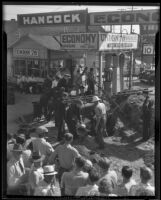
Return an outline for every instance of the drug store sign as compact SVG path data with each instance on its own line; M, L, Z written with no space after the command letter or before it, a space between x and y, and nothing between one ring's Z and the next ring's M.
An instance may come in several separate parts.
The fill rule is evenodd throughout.
M70 33L68 34L61 34L61 48L64 49L80 50L89 49L97 49L98 34L96 33Z
M107 33L109 34L101 33L99 35L99 50L102 51L107 50L111 50L128 49L137 49L138 43L138 35L136 34L115 34Z
M39 50L33 49L14 49L13 53L15 56L30 57L38 57L39 55Z

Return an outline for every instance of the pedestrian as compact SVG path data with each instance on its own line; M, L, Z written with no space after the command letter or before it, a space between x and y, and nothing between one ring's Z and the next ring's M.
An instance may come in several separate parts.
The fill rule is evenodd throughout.
M117 196L117 195L113 193L113 188L111 182L112 181L109 181L105 178L103 178L99 183L99 189L98 187L99 192L98 192L97 196L109 196L109 197L113 196Z
M133 172L132 168L128 166L123 166L122 171L122 176L123 178L122 183L121 183L117 186L116 193L119 196L131 196L132 194L130 192L132 187L136 185L137 185L136 181L132 178Z
M85 172L83 172L83 168L85 164L85 160L81 157L77 157L75 160L74 169L70 172L64 172L61 179L61 185L62 195L69 196L75 196L78 189L79 188L83 186L87 185L88 181L89 174Z
M65 74L62 79L60 79L57 85L58 88L64 87L65 88L65 92L67 92L68 93L70 89L71 85L70 87L70 78L71 78L70 74Z
M81 123L83 124L78 124L77 129L77 134L79 138L79 142L81 142L82 143L88 135L88 133L91 131L87 129L85 124Z
M150 182L152 178L152 171L149 167L143 166L144 167L140 167L140 181L141 179L140 183L130 189L132 190L130 191L133 196L140 196L141 194L144 190L149 192L152 195L150 196L154 196L155 194L155 187L150 184Z
M59 144L61 145L57 146L55 150L51 155L49 159L49 164L53 164L56 163L56 158L58 158L58 165L59 163L58 170L58 176L59 184L62 176L62 175L65 171L69 171L72 170L74 164L75 158L79 157L80 155L79 153L71 144L73 140L73 135L70 133L66 133L64 136L64 144Z
M32 155L32 161L33 163L29 172L28 187L28 195L34 195L35 191L35 190L37 187L39 183L40 182L44 179L43 172L42 164L43 164L44 157L38 152L33 152Z
M48 162L48 159L54 150L50 143L46 141L45 137L47 137L46 134L48 133L48 129L42 126L41 126L36 129L36 133L38 137L31 141L31 143L29 145L33 146L29 149L33 149L33 152L40 152L40 155L43 155L44 157L43 165L45 165L46 162Z
M79 95L80 86L82 85L82 77L80 71L80 70L79 68L74 76L74 84L73 84L76 91L76 95Z
M103 157L99 160L98 164L101 169L102 172L101 177L99 181L99 183L102 179L106 179L111 182L112 188L115 189L117 185L118 179L118 177L116 171L112 170L110 170L111 162L111 160L107 159L109 158Z
M88 91L90 95L94 95L95 93L95 84L96 80L95 79L94 72L93 68L90 68L90 70L87 76L87 79Z
M54 102L54 97L53 96L49 97L49 98L47 106L47 118L46 116L47 122L51 121L51 120L53 116L55 107Z
M107 136L106 127L106 108L105 104L100 102L101 100L98 96L94 96L92 102L94 103L94 107L96 120L95 130L96 136L96 141L98 142L100 150L101 149L105 147L105 144L103 138L106 134Z
M57 173L55 170L53 165L47 165L43 167L43 173L44 179L39 183L37 188L35 190L34 196L61 196L60 188L59 187L55 185L55 176Z
M59 76L56 75L54 79L52 80L52 84L51 88L53 88L57 87L58 83L60 79Z
M57 100L55 104L55 124L58 130L58 135L57 140L60 141L63 139L65 132L65 125L66 109L66 103L64 103L64 98L66 98L67 94L65 92L61 92L59 96L58 95Z
M7 162L7 184L8 188L7 189L7 194L14 195L26 194L27 190L26 183L27 185L28 177L28 172L29 171L25 170L24 164L22 158L22 153L24 149L23 149L22 145L18 144L14 144L12 151L12 155L11 159Z
M24 151L22 153L22 157L24 165L24 167L29 169L30 168L32 163L31 162L31 157L32 153L31 150L25 148L27 147L25 147L26 139L25 134L19 134L16 138L16 143L22 145L22 146L24 149Z
M71 132L73 134L74 138L75 139L73 140L78 139L77 130L77 125L80 123L82 123L81 109L83 105L82 101L80 100L75 100L75 102L71 103L71 105L67 108L66 113L66 121L68 128L69 132Z
M16 141L11 134L7 133L7 161L9 161L11 159L12 155L12 153L13 147L16 142Z
M41 109L40 107L42 115L46 118L44 119L47 119L47 112L48 114L47 109L48 105L48 101L50 97L50 93L47 89L40 97L40 102L39 100L40 105Z
M97 195L98 191L98 181L100 177L100 175L95 168L92 168L89 172L89 181L87 185L83 187L78 188L76 195L77 196L93 196Z
M153 106L151 99L150 101L149 92L147 91L143 91L143 93L145 97L145 98L142 108L143 116L142 114L143 122L143 136L142 140L145 141L147 141L150 137L150 127L151 123L152 111L152 104Z

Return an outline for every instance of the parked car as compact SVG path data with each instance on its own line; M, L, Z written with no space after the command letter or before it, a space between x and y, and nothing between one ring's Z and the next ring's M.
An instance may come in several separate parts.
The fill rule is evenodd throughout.
M144 82L150 84L154 84L155 82L155 70L151 69L147 70L146 70L140 73L139 78L141 82Z

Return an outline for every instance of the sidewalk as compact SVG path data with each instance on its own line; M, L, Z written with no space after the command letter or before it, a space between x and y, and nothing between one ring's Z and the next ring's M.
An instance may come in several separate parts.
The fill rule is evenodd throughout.
M7 132L10 133L15 133L18 129L18 123L16 121L18 118L24 115L31 114L33 111L33 107L32 102L35 101L39 101L40 95L25 94L21 94L16 92L15 95L15 104L13 105L7 105Z

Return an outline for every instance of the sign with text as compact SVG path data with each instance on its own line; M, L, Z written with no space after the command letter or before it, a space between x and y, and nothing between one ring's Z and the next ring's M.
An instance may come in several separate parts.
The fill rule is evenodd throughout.
M159 28L159 24L141 24L140 27L140 34L143 35L152 34L156 34L158 32Z
M138 35L136 34L117 34L107 33L109 34L104 33L100 33L99 36L99 50L101 51L108 50L112 50L129 49L137 49L138 39Z
M85 25L86 23L87 12L86 10L80 11L73 11L59 12L45 13L33 14L29 14L17 15L18 21L18 25L21 26L25 27L28 26L42 26L65 25L65 26L72 25Z
M67 34L61 34L61 48L64 49L71 49L75 50L92 49L97 49L98 34L96 33L71 33Z
M143 47L143 55L151 55L155 54L154 46L149 44L144 44Z
M39 55L39 51L34 49L14 49L14 55L16 56L31 57L38 57Z
M107 12L91 13L89 14L90 20L90 25L117 25L142 24L147 24L152 23L154 24L159 23L159 9L154 9L156 10L143 10L131 11L127 11L119 12L121 11L111 12Z

